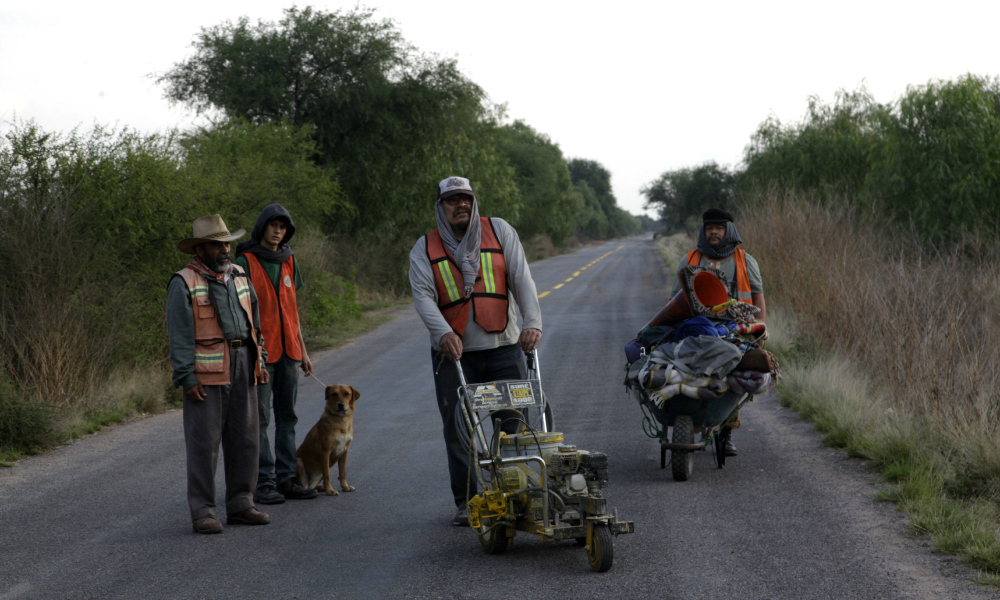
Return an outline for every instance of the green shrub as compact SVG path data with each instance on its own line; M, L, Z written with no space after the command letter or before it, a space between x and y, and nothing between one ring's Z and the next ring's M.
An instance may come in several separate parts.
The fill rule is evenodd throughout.
M51 442L53 438L52 429L54 410L51 406L24 400L5 374L0 376L0 456L10 453L16 453L44 446Z

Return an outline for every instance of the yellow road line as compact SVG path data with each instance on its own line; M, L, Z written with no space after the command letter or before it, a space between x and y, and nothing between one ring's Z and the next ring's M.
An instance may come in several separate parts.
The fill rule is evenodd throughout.
M573 279L573 277L570 277L565 280L566 283L571 282Z
M583 267L579 270L583 271L581 270L585 270L589 267L584 266L586 267Z
M563 287L565 285L563 284L558 284L554 286L554 289L559 289Z
M550 291L546 291L539 294L538 293L538 298L542 298L550 294Z
M573 276L575 277L580 275L580 271L575 271L577 272L574 272Z

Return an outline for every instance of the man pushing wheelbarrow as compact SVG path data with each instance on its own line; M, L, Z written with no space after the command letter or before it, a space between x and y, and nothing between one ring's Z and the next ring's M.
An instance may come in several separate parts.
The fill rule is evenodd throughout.
M661 440L661 467L665 467L665 453L669 448L674 479L687 480L693 463L692 451L704 449L709 443L714 443L717 463L721 469L727 456L737 455L730 433L739 425L739 409L757 393L765 391L773 382L772 376L777 374L777 365L772 355L760 347L767 338L763 290L756 261L737 246L741 240L729 213L719 209L712 209L703 214L704 223L697 248L682 258L671 299L626 348L630 366L626 383L637 396L646 414L644 423L647 435ZM695 444L692 434L702 432L702 441ZM665 438L668 426L674 428L670 442Z

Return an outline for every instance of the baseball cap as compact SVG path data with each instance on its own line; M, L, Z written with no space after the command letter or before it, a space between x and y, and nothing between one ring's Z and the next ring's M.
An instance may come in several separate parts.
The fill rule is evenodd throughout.
M438 199L443 199L458 194L466 194L474 198L475 196L468 179L462 177L452 176L441 181L438 185Z

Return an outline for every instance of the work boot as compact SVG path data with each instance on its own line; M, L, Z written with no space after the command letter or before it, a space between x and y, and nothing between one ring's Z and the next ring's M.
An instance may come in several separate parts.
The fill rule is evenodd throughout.
M281 494L285 499L312 499L318 497L318 491L314 489L308 489L303 486L295 476L278 484L277 488L277 492Z
M205 534L223 533L223 528L220 522L212 514L193 521L192 525L194 533Z
M724 437L723 443L723 447L725 456L729 457L733 456L737 456L737 449L731 438L731 433L730 433Z
M257 504L265 504L270 505L285 503L285 496L280 493L271 485L266 485L257 489L254 494L254 502Z
M254 507L251 507L232 515L227 515L227 523L231 525L235 524L252 525L265 525L270 523L270 519L268 515L260 511Z
M469 522L467 508L468 507L464 506L459 507L455 516L453 520L453 525L463 527L469 527Z

